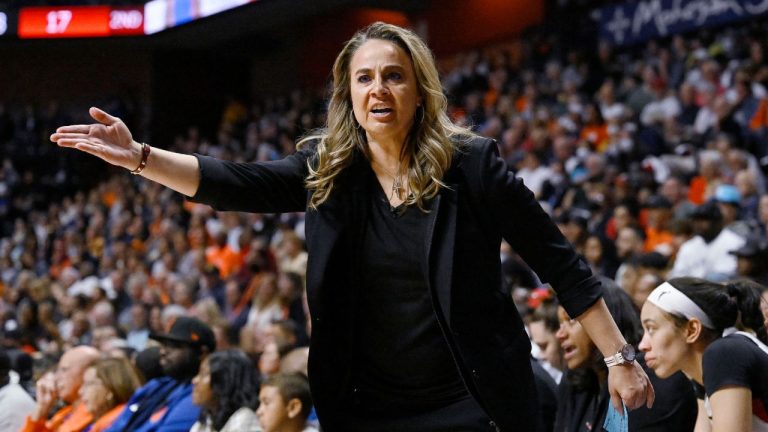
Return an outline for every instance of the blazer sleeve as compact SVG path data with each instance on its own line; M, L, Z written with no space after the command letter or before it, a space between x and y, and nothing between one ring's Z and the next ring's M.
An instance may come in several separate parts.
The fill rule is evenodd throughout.
M307 162L314 153L313 146L307 146L294 154L277 161L246 163L237 163L219 160L211 157L195 154L199 162L200 170L200 182L197 193L189 200L207 204L220 211L237 211L263 213L297 212L306 210L307 192L303 183L308 174Z
M472 150L480 152L478 177L481 181L482 192L490 210L495 226L499 227L502 236L536 273L542 281L550 284L557 293L558 300L572 318L579 316L602 296L601 286L598 279L594 277L587 263L581 259L534 197L533 193L524 185L522 180L509 171L507 164L500 157L494 140L482 140L481 144Z

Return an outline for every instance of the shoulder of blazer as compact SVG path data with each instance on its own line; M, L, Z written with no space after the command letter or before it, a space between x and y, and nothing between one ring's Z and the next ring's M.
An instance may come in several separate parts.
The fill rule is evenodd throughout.
M497 157L498 153L496 141L492 139L479 136L473 136L468 138L463 138L457 141L455 152L450 171L446 174L446 180L450 182L451 178L458 174L470 181L480 181L484 171L493 157Z

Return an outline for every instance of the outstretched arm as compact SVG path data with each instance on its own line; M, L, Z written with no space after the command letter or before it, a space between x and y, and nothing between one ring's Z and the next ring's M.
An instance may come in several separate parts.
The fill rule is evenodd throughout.
M93 106L88 112L97 123L65 126L59 127L50 139L62 147L71 147L98 157L111 164L131 170L137 169L142 158L142 145L133 140L131 132L123 121ZM196 157L172 152L153 147L141 176L157 182L187 196L194 196L200 183L198 161Z

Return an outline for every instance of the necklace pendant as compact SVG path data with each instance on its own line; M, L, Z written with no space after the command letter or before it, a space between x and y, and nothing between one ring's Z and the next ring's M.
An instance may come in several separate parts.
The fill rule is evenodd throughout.
M400 180L401 179L397 178L393 180L392 190L393 194L399 198L401 198L402 185Z

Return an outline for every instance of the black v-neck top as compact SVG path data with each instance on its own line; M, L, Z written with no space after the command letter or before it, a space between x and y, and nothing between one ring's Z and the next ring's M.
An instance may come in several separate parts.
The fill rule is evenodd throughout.
M357 385L361 403L372 411L399 409L411 411L429 410L455 402L468 394L438 323L426 281L426 270L424 264L428 214L413 206L402 205L394 209L371 170L368 219L362 244L362 269L359 299L358 324L355 352L359 354Z

